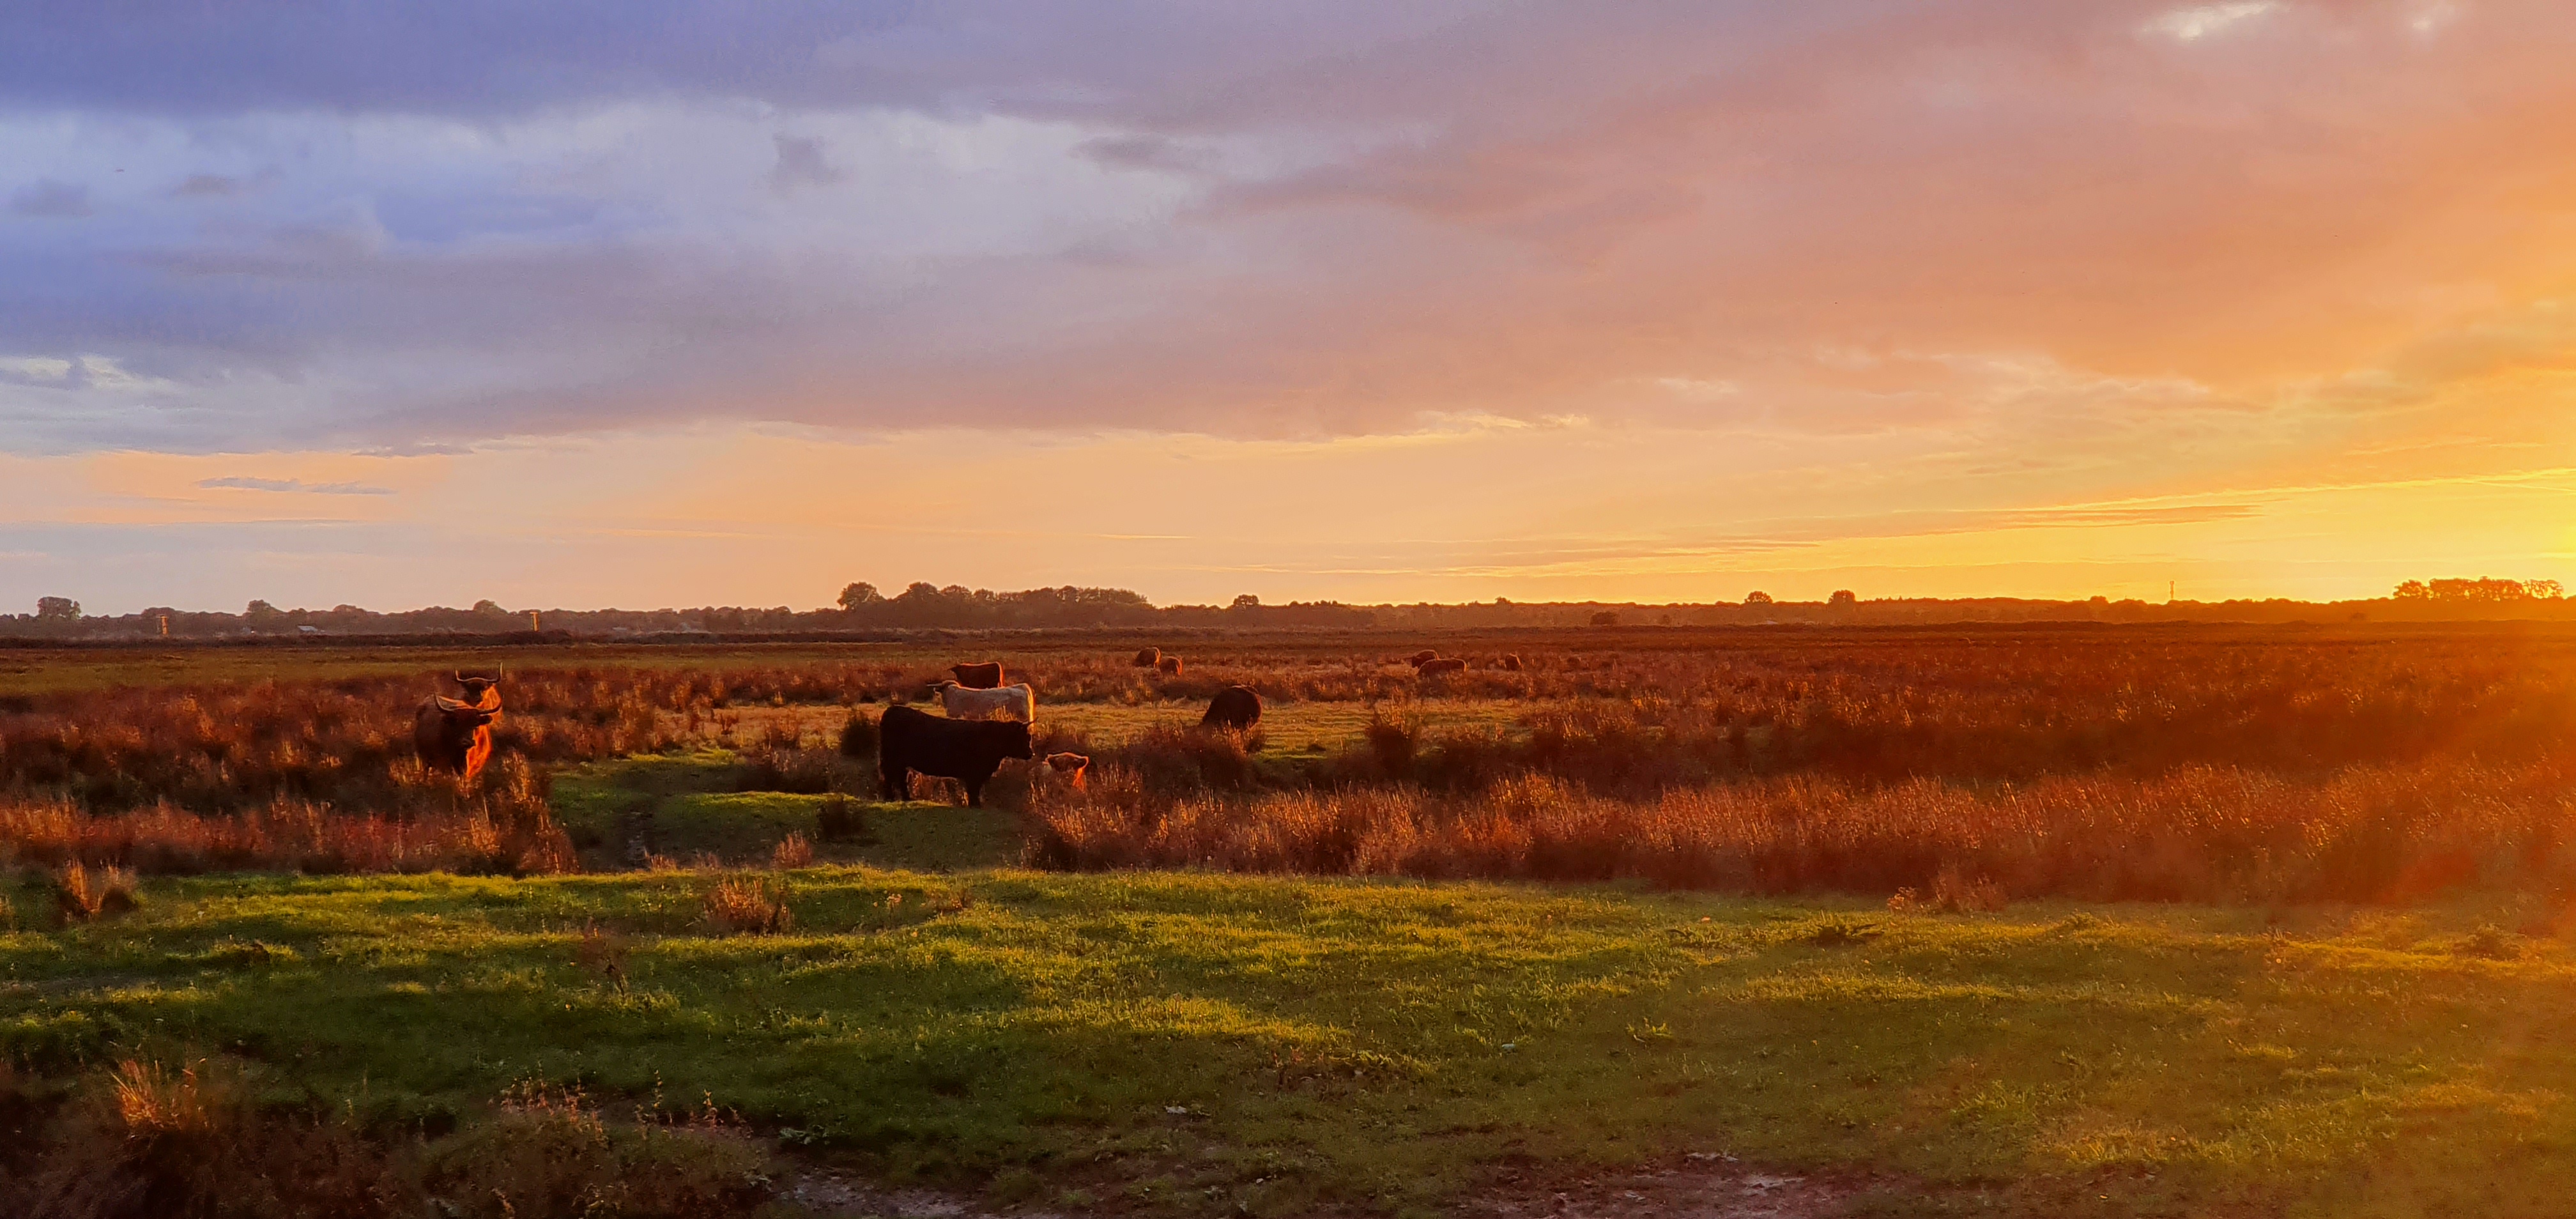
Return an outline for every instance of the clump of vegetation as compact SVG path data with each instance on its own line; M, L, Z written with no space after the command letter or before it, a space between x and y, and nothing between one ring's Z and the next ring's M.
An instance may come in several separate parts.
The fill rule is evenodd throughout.
M782 895L774 895L761 877L750 875L736 875L720 878L701 898L702 920L712 929L723 934L777 934L789 930L793 924L793 915Z
M818 804L816 818L817 834L826 843L858 842L866 839L868 831L864 811L844 794L831 792Z
M57 918L65 922L85 922L126 913L139 906L136 877L131 870L109 866L90 868L73 861L55 872L51 878Z
M673 1115L639 1109L633 1121L609 1122L580 1092L524 1083L506 1092L494 1118L438 1140L371 1134L344 1111L309 1112L256 1104L249 1080L221 1061L198 1060L173 1071L151 1060L128 1059L93 1080L43 1136L11 1150L31 1160L23 1173L0 1174L0 1211L33 1219L122 1219L127 1216L232 1217L307 1215L368 1219L425 1214L560 1219L607 1214L652 1219L711 1219L748 1213L771 1195L766 1159L710 1101L693 1113Z
M816 858L811 840L800 831L791 831L772 848L771 867L778 870L791 870L811 866Z

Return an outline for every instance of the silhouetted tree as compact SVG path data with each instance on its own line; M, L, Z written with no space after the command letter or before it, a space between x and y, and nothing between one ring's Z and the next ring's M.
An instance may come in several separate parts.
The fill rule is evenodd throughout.
M852 582L842 590L837 600L840 607L846 611L855 610L862 606L880 603L886 600L873 584L862 582Z
M1774 599L1767 592L1755 591L1747 594L1744 604L1751 605L1770 605L1774 603Z
M1833 591L1829 598L1829 605L1839 607L1848 607L1856 605L1856 595L1851 589Z
M83 615L80 604L73 599L55 596L45 596L37 599L35 617L39 622L66 622L79 620Z

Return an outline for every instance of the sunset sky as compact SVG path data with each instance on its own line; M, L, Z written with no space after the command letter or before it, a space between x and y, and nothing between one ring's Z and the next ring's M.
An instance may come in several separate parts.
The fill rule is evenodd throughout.
M2374 596L2410 576L2576 577L2576 10L2567 0L2238 0L2197 6L2091 0L1170 3L685 3L209 4L201 0L22 0L0 8L0 612L58 593L105 613L163 604L625 606L827 604L844 582L1129 586L1156 600L1721 600L1859 595Z

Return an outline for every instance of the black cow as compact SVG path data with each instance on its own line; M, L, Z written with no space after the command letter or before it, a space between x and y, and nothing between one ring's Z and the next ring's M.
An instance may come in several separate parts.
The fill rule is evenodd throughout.
M1255 691L1243 685L1233 685L1217 693L1212 700L1201 721L1201 727L1248 730L1259 722L1262 712L1262 704Z
M911 772L958 779L966 788L969 806L981 807L981 791L1005 759L1029 760L1034 757L1028 725L1014 720L951 720L904 706L891 706L880 719L880 755L884 797L890 800L909 800Z

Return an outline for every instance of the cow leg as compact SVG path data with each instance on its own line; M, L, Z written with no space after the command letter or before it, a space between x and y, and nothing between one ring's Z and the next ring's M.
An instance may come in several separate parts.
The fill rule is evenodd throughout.
M888 760L881 762L882 796L888 801L909 801L909 768Z

